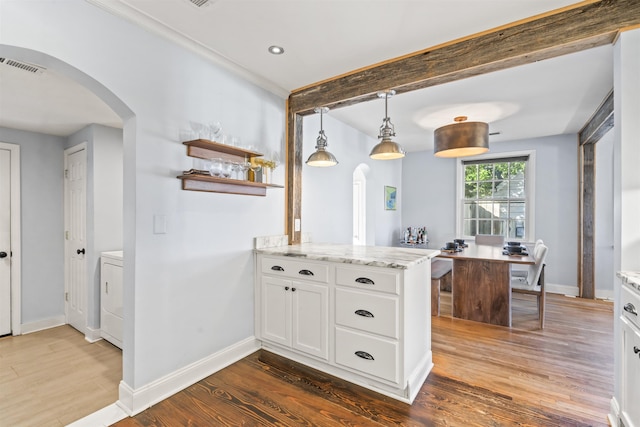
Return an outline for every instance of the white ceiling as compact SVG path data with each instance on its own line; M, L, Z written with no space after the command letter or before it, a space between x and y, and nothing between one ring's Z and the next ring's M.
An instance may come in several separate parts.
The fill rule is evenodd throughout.
M87 0L148 29L161 34L241 74L267 89L284 97L292 90L376 63L572 4L571 0L350 0L211 0L200 9L187 0ZM491 132L500 131L500 135L490 137L494 142L579 131L612 88L612 46L605 46L591 50L396 96L389 100L389 114L396 128L397 140L409 151L431 149L433 129L452 122L453 116L466 115L471 120L489 121ZM90 122L119 127L119 119L100 101L82 88L49 71L33 77L0 65L0 125L66 136ZM384 115L383 100L332 110L329 114L375 137ZM277 56L268 53L267 48L273 44L283 46L285 54ZM339 142L331 140L330 129L326 129L330 145Z

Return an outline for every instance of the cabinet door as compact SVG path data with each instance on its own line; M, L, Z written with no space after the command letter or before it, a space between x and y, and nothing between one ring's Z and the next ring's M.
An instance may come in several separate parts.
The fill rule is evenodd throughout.
M622 418L626 427L640 427L640 395L640 333L626 319L622 321L622 340L623 344L622 363Z
M294 281L291 288L293 319L293 328L292 347L296 349L326 360L328 359L328 288L322 285L318 285Z
M104 262L101 272L103 276L102 285L103 308L107 311L121 318L123 311L123 276L122 267L108 262Z
M261 338L276 343L288 346L291 346L291 281L281 279L267 276L263 276L261 286L262 297L261 308Z

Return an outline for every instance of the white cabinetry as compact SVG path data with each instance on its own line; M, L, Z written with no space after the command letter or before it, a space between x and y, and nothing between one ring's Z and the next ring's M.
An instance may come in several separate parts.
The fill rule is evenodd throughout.
M261 336L267 340L305 353L323 359L328 359L328 302L327 271L326 267L307 263L288 260L280 260L273 258L264 258L262 262L263 276L261 282ZM299 276L307 278L307 280L298 280Z
M101 253L101 280L101 336L118 347L122 349L123 311L123 262L122 251L114 251Z
M430 299L430 261L420 262L408 268L389 268L328 261L256 253L256 334L265 349L410 404L414 399L432 367Z
M621 380L621 389L620 416L625 427L640 427L640 312L640 291L623 284L621 291L621 298L623 311L620 317L621 327L621 349L622 353Z

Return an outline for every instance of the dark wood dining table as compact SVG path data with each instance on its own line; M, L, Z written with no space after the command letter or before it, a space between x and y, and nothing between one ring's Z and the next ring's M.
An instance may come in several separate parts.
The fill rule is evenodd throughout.
M502 246L480 245L469 243L461 252L448 252L443 249L438 257L453 259L452 278L452 315L458 318L511 327L511 264L519 264L530 265L536 263L531 250L528 255L504 255Z

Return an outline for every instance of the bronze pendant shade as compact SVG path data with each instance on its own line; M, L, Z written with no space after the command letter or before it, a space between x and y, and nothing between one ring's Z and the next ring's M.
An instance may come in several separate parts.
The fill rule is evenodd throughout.
M437 128L434 133L434 155L437 157L447 158L471 156L486 153L489 149L488 141L489 135L489 131L488 124L483 122L466 122L466 117L457 117L454 119L457 123Z

